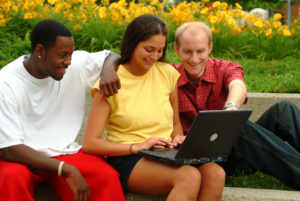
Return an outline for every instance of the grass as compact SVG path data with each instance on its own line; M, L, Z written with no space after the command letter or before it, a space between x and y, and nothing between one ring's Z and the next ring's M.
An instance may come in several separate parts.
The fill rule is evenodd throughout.
M253 169L246 169L240 170L237 168L234 172L228 173L231 175L227 175L226 180L225 186L230 187L252 188L268 189L287 190L296 190L284 184L276 178L272 176Z
M226 184L225 186L230 187L234 187L253 188L268 189L289 190L296 190L287 186L271 175L265 174L259 171L256 171L252 173L240 172L238 173L233 176L227 176L226 180Z
M287 57L281 60L263 61L259 61L252 59L241 59L235 60L244 67L245 79L249 92L260 92L283 93L300 93L300 64L296 58Z

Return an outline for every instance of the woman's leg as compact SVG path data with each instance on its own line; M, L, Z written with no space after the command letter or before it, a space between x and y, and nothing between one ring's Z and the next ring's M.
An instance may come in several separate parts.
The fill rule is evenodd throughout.
M226 175L224 170L222 167L215 163L206 163L202 165L199 168L201 175L202 180L201 181L201 186L198 201L221 201L223 189L224 189Z
M138 193L149 194L164 194L169 193L167 200L172 201L178 200L179 201L184 201L197 200L200 188L201 181L201 177L200 173L198 169L192 166L184 166L178 167L166 165L165 164L142 158L135 166L132 171L127 181L126 188L130 191Z

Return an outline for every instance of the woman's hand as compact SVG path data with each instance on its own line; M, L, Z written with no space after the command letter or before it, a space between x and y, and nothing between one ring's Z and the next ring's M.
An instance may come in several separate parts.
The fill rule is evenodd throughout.
M131 149L133 154L137 154L139 150L145 149L149 149L154 147L157 146L169 147L172 148L173 146L173 144L171 142L164 138L152 137L150 137L150 138L143 142L144 143L135 144L131 147L133 148Z
M172 143L174 147L177 147L178 145L183 143L186 137L187 136L180 135L176 135L173 140Z

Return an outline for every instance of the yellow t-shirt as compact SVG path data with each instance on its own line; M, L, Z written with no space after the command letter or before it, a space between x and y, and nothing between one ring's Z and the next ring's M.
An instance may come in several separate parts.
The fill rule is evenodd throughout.
M107 99L111 108L111 112L107 121L106 127L106 139L112 142L123 144L140 143L152 136L162 137L168 139L169 139L173 129L173 110L168 97L175 87L180 74L170 65L165 63L157 62L153 66L144 76L136 76L127 71L124 66L120 65L117 73L120 79L121 87L117 94ZM99 86L99 79L93 90Z

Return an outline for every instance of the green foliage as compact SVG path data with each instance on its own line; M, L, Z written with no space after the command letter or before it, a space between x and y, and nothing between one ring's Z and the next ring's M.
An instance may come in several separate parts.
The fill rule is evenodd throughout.
M252 1L246 0L222 0L222 2L226 2L232 5L236 4L234 3L239 3L244 9L249 11L250 10L254 8L265 8L263 9L271 8L275 9L276 8L283 8L286 4L285 2L281 2L278 0L263 0L265 1L257 0L250 0Z
M256 33L248 31L237 34L233 34L231 28L225 27L220 27L220 33L213 35L213 50L211 56L236 61L244 67L245 71L245 81L248 87L248 92L257 92L300 93L300 63L298 62L300 55L300 31L289 37L279 35L274 33L272 38L267 38L264 34L258 31ZM87 16L87 21L83 23L68 20L60 14L53 13L52 18L60 21L72 30L75 42L75 48L93 52L104 49L109 49L114 51L120 53L119 49L122 37L126 28L127 24L116 24L109 20L100 20L92 17L93 15ZM29 36L31 29L40 19L27 20L19 13L4 27L0 27L0 68L16 58L24 54L29 54L31 51ZM168 25L169 32L167 60L173 63L179 63L179 57L174 53L173 46L177 25L170 23ZM260 2L271 3L275 3L275 0L263 1L251 0L253 1L238 1L239 4L243 4L248 2L254 4ZM229 0L228 2L233 4L237 1ZM75 29L78 24L81 28Z
M216 56L221 56L235 58L256 58L262 60L267 60L282 59L288 56L298 58L300 55L300 33L294 35L289 37L284 37L277 35L273 36L272 38L268 39L262 34L254 34L247 32L242 33L238 35L231 35L228 29L221 32L224 33L215 34L213 38L213 49L212 54Z
M244 67L244 74L245 74L244 78L247 85L248 92L260 92L283 93L300 93L300 70L299 72L300 66L299 59L292 57L287 57L280 60L268 60L270 61L250 59L245 58L234 60Z
M20 13L16 15L7 23L8 24L4 27L0 27L0 32L2 31L7 33L10 35L12 34L11 38L8 39L12 39L14 37L22 38L24 39L26 33L32 29L33 27L39 20L25 20L21 14Z
M29 37L29 31L22 33L24 34L19 34L19 36L15 33L9 31L3 28L4 29L0 29L0 69L2 67L16 58L24 54L29 54L31 51L31 47Z
M115 24L108 20L93 20L95 21L90 21L90 22L83 25L82 29L74 31L73 30L73 34L75 39L76 48L79 49L84 49L91 52L98 51L104 49L119 49L121 41L127 25L126 24L120 25Z
M253 188L270 189L291 190L296 190L289 187L282 183L277 179L272 176L263 173L259 171L255 171L254 173L249 173L242 171L241 171L232 176L227 176L226 179L226 186L231 187L244 187Z

